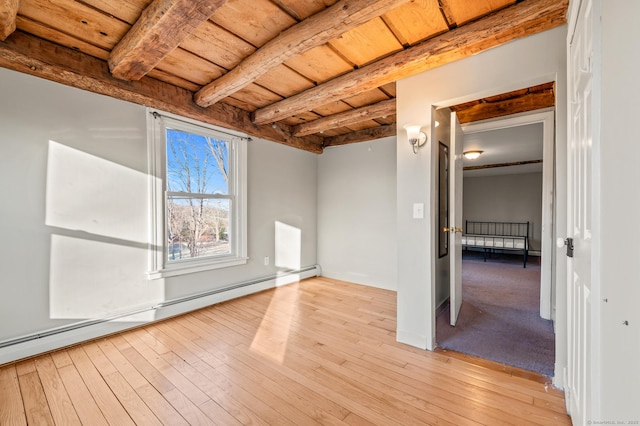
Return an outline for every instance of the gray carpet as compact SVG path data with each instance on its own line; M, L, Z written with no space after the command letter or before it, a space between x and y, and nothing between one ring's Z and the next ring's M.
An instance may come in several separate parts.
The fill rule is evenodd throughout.
M449 326L449 308L445 308L438 316L436 323L437 342L440 347L495 361L552 377L554 372L555 348L555 340L552 323L539 317L540 277L540 265L533 261L527 263L527 268L522 268L522 256L510 255L495 255L485 263L481 255L465 252L463 256L462 278L463 286L463 302L456 327Z

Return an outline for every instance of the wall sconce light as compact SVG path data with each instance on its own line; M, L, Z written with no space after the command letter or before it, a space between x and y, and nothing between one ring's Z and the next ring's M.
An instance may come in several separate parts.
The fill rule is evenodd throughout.
M421 126L408 124L404 126L407 133L408 138L413 150L414 154L418 154L417 153L418 148L424 145L427 141L427 134L421 131Z
M474 160L478 158L483 152L484 151L479 150L476 150L472 151L467 151L463 153L464 158L470 160Z

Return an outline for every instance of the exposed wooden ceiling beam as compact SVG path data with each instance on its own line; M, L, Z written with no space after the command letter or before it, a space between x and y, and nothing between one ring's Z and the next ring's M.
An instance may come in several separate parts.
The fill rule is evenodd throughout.
M150 71L168 54L172 51L193 31L202 23L208 19L227 0L202 0L198 1L186 0L155 0L145 9L140 17L127 33L113 49L108 60L110 70L114 77L125 80L138 80Z
M484 99L450 107L452 111L456 112L459 120L463 124L476 121L499 117L512 114L526 112L544 108L553 107L555 104L555 99L554 82L545 84Z
M298 24L288 29L267 43L227 73L205 86L196 93L194 98L196 103L204 108L211 105L247 86L272 69L280 65L290 58L303 53L315 47L322 45L346 32L363 24L409 1L410 0L341 0L330 7L304 20Z
M531 164L536 164L544 162L541 158L540 160L532 160L516 162L502 163L492 164L473 166L469 166L463 167L463 171L478 170L484 169L497 168L515 166Z
M257 126L251 122L248 112L226 104L217 104L205 109L194 104L192 92L152 78L146 77L134 82L126 82L112 77L105 62L89 55L16 31L4 41L0 42L0 66L92 92L155 108L204 122L244 132L250 135L316 153L321 153L323 139L315 136L295 137L291 135L291 127L278 123L273 126Z
M353 143L369 141L387 137L396 136L397 132L396 124L375 127L342 135L324 138L324 147L344 145Z
M321 118L294 126L293 131L294 136L304 136L324 131L335 128L346 126L367 120L394 115L396 112L396 99L390 99L370 105L344 112Z
M527 0L478 20L426 41L320 85L258 110L254 112L254 123L259 124L275 122L294 115L311 110L315 107L339 100L383 85L492 48L516 39L532 35L566 23L566 13L568 0Z
M16 19L19 7L20 7L20 0L0 0L0 41L5 39L16 30Z

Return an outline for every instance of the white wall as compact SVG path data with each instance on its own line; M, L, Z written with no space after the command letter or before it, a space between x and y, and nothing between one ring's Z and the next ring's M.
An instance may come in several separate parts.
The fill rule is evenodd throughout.
M396 260L397 245L396 234L396 137L374 141L329 148L319 157L318 174L318 260L324 276L387 289L395 290L397 273Z
M3 198L0 213L0 270L2 274L0 305L0 342L70 324L114 314L263 277L268 277L288 268L276 266L276 221L299 237L299 252L295 258L300 267L316 265L316 201L317 155L261 140L250 141L248 149L248 252L251 260L246 265L158 280L147 280L149 223L145 109L140 106L79 90L0 68L0 192ZM270 256L270 266L263 265L264 256Z
M539 252L541 248L542 200L542 173L528 173L524 174L500 175L481 177L464 177L463 208L463 226L467 220L478 221L490 221L529 222L530 250Z
M3 242L0 246L0 258L3 284L0 302L0 341L160 300L164 295L163 285L145 280L147 232L145 114L141 107L82 92L11 71L0 69L1 92L0 103L0 191L3 195L0 228Z
M432 107L450 105L555 80L557 93L566 93L566 54L565 49L566 25L546 32L515 41L479 54L397 82L397 104L398 138L397 152L398 248L398 322L397 337L399 341L423 348L434 348L435 331L434 250L434 213L428 210L424 220L412 219L412 203L423 202L433 206L435 161L435 143L413 155L402 127L406 124L413 123L430 126L432 122ZM557 123L556 133L557 161L563 165L566 160L566 99L559 95L556 105ZM562 216L566 210L564 189L566 179L565 168L558 168L556 176L558 188L556 210ZM556 276L565 277L566 260L557 256ZM564 218L562 223L557 225L556 231L564 235ZM557 305L564 305L567 298L558 298ZM558 350L559 359L564 359L562 346ZM565 342L565 336L559 336L559 340Z
M591 304L600 304L602 318L600 327L594 327L600 337L593 362L599 364L601 388L595 390L601 399L599 407L595 407L600 414L598 419L627 423L640 420L640 401L638 387L640 380L640 271L638 267L640 250L637 243L640 239L640 228L636 225L640 212L640 197L637 186L640 181L640 169L636 161L640 156L640 146L637 135L637 124L640 108L637 101L640 97L640 87L638 83L640 26L636 25L640 13L640 2L630 1L599 1L602 12L602 44L601 48L602 74L601 92L594 96L601 96L601 116L600 143L594 146L594 159L600 150L599 164L595 164L596 181L600 188L600 201L595 197L594 218L600 217L600 222L593 226L601 237L600 264L591 266L596 272L600 266L600 274L592 279L599 282L601 300L594 299Z

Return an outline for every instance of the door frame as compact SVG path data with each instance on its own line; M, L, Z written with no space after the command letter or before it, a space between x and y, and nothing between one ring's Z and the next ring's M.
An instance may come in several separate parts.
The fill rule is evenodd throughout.
M543 153L542 212L541 255L540 314L542 318L555 321L556 317L555 295L553 278L554 264L554 244L553 240L554 230L554 210L555 188L554 176L555 162L555 108L547 108L528 113L516 114L497 119L492 119L469 123L462 126L465 136L469 134L496 130L538 123L543 123Z

